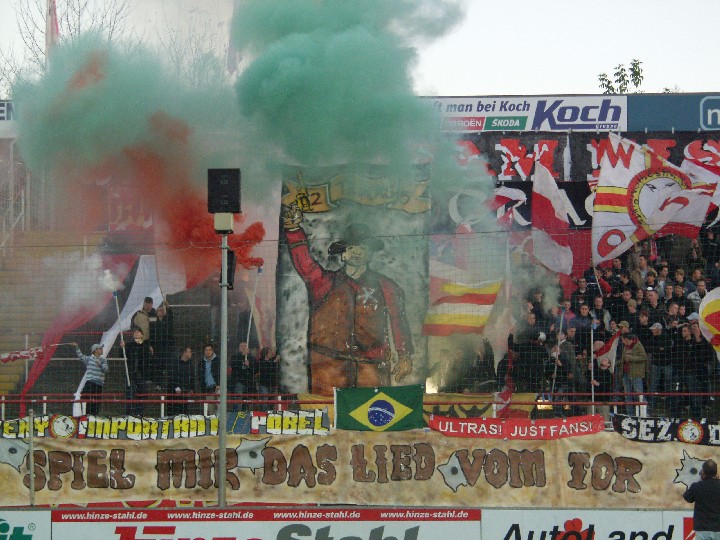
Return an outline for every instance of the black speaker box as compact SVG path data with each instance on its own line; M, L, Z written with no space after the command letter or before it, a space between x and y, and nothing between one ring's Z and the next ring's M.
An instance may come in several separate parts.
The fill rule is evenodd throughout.
M240 169L208 169L208 213L240 213Z

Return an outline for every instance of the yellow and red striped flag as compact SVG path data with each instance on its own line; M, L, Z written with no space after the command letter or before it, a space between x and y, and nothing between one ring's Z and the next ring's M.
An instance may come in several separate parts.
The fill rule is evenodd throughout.
M474 284L446 281L439 286L439 295L428 310L423 325L423 335L446 336L453 334L479 334L484 331L504 280L495 280ZM433 271L432 266L443 263L431 262L431 276L438 276Z
M720 352L720 286L707 293L701 302L699 308L699 321L701 333L705 338L713 347L716 351Z

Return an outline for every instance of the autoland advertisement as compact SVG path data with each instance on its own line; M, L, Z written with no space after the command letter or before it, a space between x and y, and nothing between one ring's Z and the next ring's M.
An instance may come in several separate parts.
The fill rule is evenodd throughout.
M716 454L715 447L675 442L657 445L629 440L617 433L607 432L549 440L515 440L448 437L434 431L416 430L403 432L383 433L332 432L325 436L228 436L227 471L227 503L283 503L368 505L466 507L605 508L676 509L686 486L696 481L700 463ZM211 501L217 500L217 437L209 436L166 441L36 439L32 458L24 441L0 439L0 483L3 487L3 505L22 506L29 505L30 464L34 472L35 504L40 505L114 503L132 501L166 500Z

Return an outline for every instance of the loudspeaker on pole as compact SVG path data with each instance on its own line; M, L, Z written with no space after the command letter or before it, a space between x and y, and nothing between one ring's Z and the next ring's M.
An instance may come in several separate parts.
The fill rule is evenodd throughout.
M208 212L213 214L218 213L241 213L240 200L240 169L208 169Z

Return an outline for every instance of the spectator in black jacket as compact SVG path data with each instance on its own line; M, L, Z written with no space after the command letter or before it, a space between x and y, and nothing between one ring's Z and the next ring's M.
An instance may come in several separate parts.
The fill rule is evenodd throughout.
M632 298L633 294L631 289L626 287L621 290L620 296L612 298L612 302L608 307L613 317L616 321L629 320L629 312L628 305L632 303L637 306L636 301Z
M135 328L133 332L133 341L126 346L124 341L121 338L121 346L125 348L130 379L130 385L126 387L126 415L142 416L144 413L144 405L140 400L140 394L148 394L152 392L154 388L151 377L152 350L148 341L146 341L144 333L140 328Z
M173 416L181 414L188 415L188 394L192 393L194 388L194 367L192 361L192 349L189 347L183 347L178 358L168 364L167 383L168 401L167 412L167 416Z
M600 361L598 367L593 370L593 377L590 382L594 390L596 402L606 402L612 400L613 384L613 374L610 368L610 359L604 356ZM603 415L603 417L606 422L610 420L610 409L608 405L601 404L597 406L598 413ZM592 367L589 364L588 368Z
M717 464L711 459L704 462L701 468L700 480L689 486L682 497L688 502L694 503L693 522L697 540L720 540L720 480L717 476Z
M232 386L234 394L252 394L256 393L256 386L257 364L255 356L250 350L246 342L241 342L238 347L238 353L233 356L231 361L232 373ZM237 402L233 408L236 412L250 409L247 403ZM249 397L236 397L236 399L246 400Z
M154 359L151 369L151 379L158 385L162 385L165 381L168 365L176 360L175 342L173 313L166 301L163 301L156 311L156 317L150 319L150 337L149 341L152 347Z
M656 416L658 409L659 398L653 394L660 391L664 393L672 392L675 387L675 377L671 357L673 344L671 335L663 327L661 323L655 323L650 327L651 335L641 338L649 357L650 366L649 379L649 388L650 394L648 398L651 416ZM675 410L673 398L666 396L666 401L669 405L668 409Z
M517 359L513 369L516 384L519 391L532 392L542 392L545 386L544 375L545 368L549 355L544 345L547 336L542 332L518 336L518 341L513 343L513 348L517 353Z
M579 313L580 306L583 304L589 304L594 294L588 287L587 278L583 277L578 280L578 287L571 294L570 301L571 299L571 306L574 313Z
M218 405L217 401L220 393L220 359L215 355L213 344L207 344L204 348L204 352L201 376L205 390L208 403L207 410L209 415L216 414Z
M680 337L675 348L675 361L679 374L679 378L683 386L684 391L690 393L688 397L690 408L690 418L696 419L700 419L702 415L702 408L703 402L702 397L696 394L702 391L702 378L708 375L702 371L705 361L699 349L700 343L693 337L690 325L686 324L680 326Z
M691 333L693 337L695 356L697 364L697 374L699 381L699 392L712 392L711 383L713 377L713 371L717 361L716 353L713 347L705 338L701 332L698 320L694 318L690 323ZM698 396L701 409L708 406L708 398L704 396Z
M683 283L675 283L673 287L673 295L672 300L675 301L680 305L686 305L686 314L692 313L694 306L692 300L687 299L685 295L685 289Z
M257 364L257 392L261 395L259 399L268 399L272 394L277 394L279 378L279 362L280 358L274 348L266 347L261 349ZM261 405L260 410L270 410L275 407Z
M476 349L475 361L468 367L467 373L464 378L467 390L471 392L486 392L501 389L502 383L498 389L497 375L495 368L494 353L491 345L488 339L484 338Z

